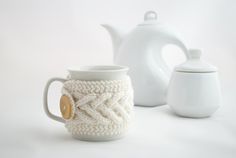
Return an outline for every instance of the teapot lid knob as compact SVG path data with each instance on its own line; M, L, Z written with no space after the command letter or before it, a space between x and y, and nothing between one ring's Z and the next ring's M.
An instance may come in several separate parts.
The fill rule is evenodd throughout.
M156 20L157 18L157 13L154 11L147 11L144 15L144 21L151 20Z
M190 59L200 59L201 55L201 50L197 49L189 49Z

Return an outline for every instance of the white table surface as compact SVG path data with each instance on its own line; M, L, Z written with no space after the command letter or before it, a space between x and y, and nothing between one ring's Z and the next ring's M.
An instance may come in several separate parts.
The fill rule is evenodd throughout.
M27 158L40 158L47 157L56 158L65 157L69 158L78 157L84 158L89 157L114 158L139 157L146 157L150 158L155 157L166 158L173 157L188 158L192 157L201 158L236 158L236 119L235 115L236 111L236 95L234 90L224 93L224 100L221 107L212 117L203 119L191 119L178 117L172 113L170 109L167 105L153 108L149 108L135 107L136 116L132 127L128 135L122 139L108 142L86 142L73 139L62 124L49 119L43 112L42 105L35 107L28 109L23 109L19 107L14 110L11 108L7 109L1 114L0 153L0 158L7 158L18 157ZM28 102L22 100L25 104Z

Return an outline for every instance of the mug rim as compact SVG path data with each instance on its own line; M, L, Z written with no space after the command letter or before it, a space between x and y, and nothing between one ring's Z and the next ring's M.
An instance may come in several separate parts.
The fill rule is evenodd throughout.
M128 71L129 69L129 67L121 65L87 65L83 66L73 67L73 66L66 69L70 72L117 72Z

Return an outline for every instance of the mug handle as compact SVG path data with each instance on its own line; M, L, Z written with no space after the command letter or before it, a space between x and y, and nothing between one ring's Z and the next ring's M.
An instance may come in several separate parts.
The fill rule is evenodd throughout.
M44 103L44 110L48 117L52 119L60 122L65 123L65 120L61 117L55 115L50 112L48 106L48 91L50 86L54 81L58 81L62 83L63 83L67 80L63 78L58 78L57 77L49 79L44 89L43 99Z

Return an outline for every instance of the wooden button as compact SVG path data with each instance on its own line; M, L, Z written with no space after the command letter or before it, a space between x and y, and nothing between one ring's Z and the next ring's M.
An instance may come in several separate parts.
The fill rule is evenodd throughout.
M65 95L63 95L60 100L60 110L63 118L66 119L71 119L69 118L73 117L73 110L72 112L73 108L69 97Z

